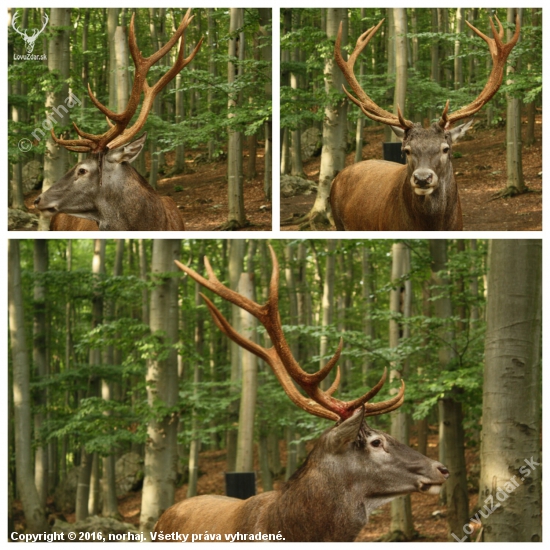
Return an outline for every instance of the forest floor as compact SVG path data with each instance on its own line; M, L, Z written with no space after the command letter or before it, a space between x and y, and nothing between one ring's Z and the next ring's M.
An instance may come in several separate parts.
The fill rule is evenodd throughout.
M169 196L176 202L183 216L186 231L218 231L228 219L227 160L222 160L215 162L195 162L194 159L205 157L205 151L195 150L186 155L186 174L168 177L160 176L158 182L158 191L160 195ZM263 149L258 148L256 159L256 176L250 179L245 176L243 188L244 196L245 215L250 224L241 231L272 231L272 213L271 202L265 198L263 190L264 166ZM37 190L25 196L25 205L30 213L38 213L33 203L41 191ZM173 153L167 153L168 168L173 165ZM246 171L248 160L247 151L245 149L243 162ZM149 167L149 159L146 166Z
M414 526L417 535L414 541L421 541L442 542L447 541L446 507L439 504L437 495L422 495L417 493L411 495ZM226 450L203 451L199 458L200 476L198 482L198 494L224 494L225 488L224 473L226 469ZM362 531L356 541L377 541L390 531L391 513L391 504L388 503L373 513L368 524ZM141 490L129 494L119 500L119 512L123 515L123 521L139 526L141 500ZM428 446L428 456L434 459L438 458L437 435L430 435ZM470 449L466 453L467 472L471 471L473 466L478 464L478 457L476 452ZM175 502L186 499L187 484L183 484L176 489ZM475 511L478 497L477 490L471 488L469 494L471 511ZM285 442L281 442L281 460L284 465L286 461ZM257 490L262 493L261 478L257 478ZM278 480L273 483L276 489L283 484L283 480ZM74 522L74 514L65 516L69 522ZM417 440L412 436L410 444L414 447ZM255 469L259 472L259 464L256 456ZM477 536L475 530L473 536Z
M538 114L535 127L536 143L530 147L524 147L522 161L525 184L530 192L511 198L495 198L495 194L501 191L506 185L506 131L504 127L490 128L475 127L459 142L453 146L453 152L462 156L453 159L453 167L459 190L465 231L542 231L542 116ZM297 219L309 212L317 196L314 194L281 199L281 221ZM365 144L363 148L363 159L382 158L383 127L366 127L365 134ZM320 156L310 160L304 164L304 171L309 180L318 182L320 166ZM281 231L295 231L300 229L298 225L283 225ZM349 153L346 158L346 166L353 163L355 153ZM323 230L320 226L315 230Z

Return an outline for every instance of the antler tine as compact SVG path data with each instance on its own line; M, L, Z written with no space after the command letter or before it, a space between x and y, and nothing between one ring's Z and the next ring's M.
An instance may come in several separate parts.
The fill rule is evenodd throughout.
M373 416L378 415L385 414L394 410L400 407L404 403L405 384L403 380L401 380L401 387L397 395L391 399L383 402L377 403L369 403L364 405L365 412L365 416Z
M487 36L467 21L468 26L481 38L487 43L493 62L493 66L485 87L475 100L468 105L449 115L446 108L441 117L439 123L441 127L446 128L455 122L473 115L479 111L495 94L498 90L501 84L503 77L507 59L510 52L516 44L519 38L520 32L520 26L519 15L516 13L516 28L512 39L507 44L503 43L504 34L504 30L500 21L495 14L499 27L498 33L491 17L489 19L492 31L493 39Z
M383 18L376 26L372 27L363 33L358 39L354 50L346 63L341 54L342 21L340 24L335 44L335 57L336 61L348 83L351 87L357 98L350 94L343 85L343 90L349 99L359 106L364 114L371 119L384 124L398 126L404 129L412 128L413 124L411 121L404 119L402 115L398 116L383 109L376 104L364 91L355 76L353 69L356 59L364 49L371 39L376 33L385 20Z
M56 137L53 127L50 131L52 138L57 144L62 146L68 150L76 152L88 152L92 149L93 145L89 140L83 139L64 140ZM74 127L75 126L73 122Z

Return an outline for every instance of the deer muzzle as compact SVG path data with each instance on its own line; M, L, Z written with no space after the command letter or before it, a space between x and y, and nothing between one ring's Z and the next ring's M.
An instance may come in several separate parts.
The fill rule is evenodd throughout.
M410 183L416 195L430 195L438 186L438 176L432 169L422 169L422 168L414 171L410 179Z
M433 475L433 479L420 479L418 482L418 491L427 494L439 494L442 485L446 480L449 476L449 470L443 465L439 463L436 463L435 467L437 471Z
M47 216L52 216L58 212L58 209L56 205L50 205L42 203L41 204L42 195L39 195L35 201L34 200L34 204L39 211L43 214Z

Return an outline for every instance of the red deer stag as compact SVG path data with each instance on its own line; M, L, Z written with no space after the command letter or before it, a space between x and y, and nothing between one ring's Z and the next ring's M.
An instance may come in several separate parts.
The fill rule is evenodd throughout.
M184 221L175 203L170 197L161 197L130 164L140 154L146 139L146 133L137 140L130 142L143 127L157 95L181 70L193 60L202 43L202 38L188 57L184 58L185 45L183 35L193 17L189 8L177 30L168 42L150 57L144 58L138 48L134 28L134 14L131 19L129 37L129 47L135 66L135 74L131 94L125 110L121 114L111 111L97 100L88 85L88 93L93 103L107 118L110 128L101 135L88 134L72 123L80 138L70 140L58 139L52 129L51 134L56 143L71 151L92 153L87 159L77 164L60 180L36 199L35 204L41 213L51 216L60 212L89 220L78 224L74 221L61 218L53 225L52 230L91 230L90 220L98 224L99 230L106 231L142 230L157 231L184 230ZM172 49L181 36L181 41L178 56L173 66L151 87L146 80L149 69ZM142 90L144 99L138 118L131 127L127 127L137 110Z
M217 326L231 339L269 364L289 397L297 406L316 416L336 421L336 425L324 432L302 466L281 490L268 492L243 500L219 496L199 496L179 502L165 511L153 530L158 534L174 534L174 538L206 533L220 535L223 540L239 540L238 533L248 539L256 534L261 540L277 536L286 541L353 541L367 522L371 511L396 497L414 492L437 494L449 474L445 466L420 454L387 434L369 427L363 418L390 412L403 404L405 388L403 382L399 392L389 400L378 403L368 402L381 390L386 378L386 371L376 386L357 399L345 403L332 396L339 383L339 369L330 390L324 391L318 386L338 361L343 344L341 340L335 356L315 374L307 374L297 363L283 334L278 307L279 268L276 256L271 248L273 268L267 303L262 306L227 288L219 282L205 257L208 280L177 261L178 266L195 280L221 297L252 314L262 323L274 346L267 349L239 335L209 299L203 296ZM304 390L305 396L299 392L294 383Z
M490 19L494 39L490 38L466 21L470 28L488 44L493 63L492 71L482 92L472 103L449 115L449 100L438 122L427 128L404 118L399 108L397 116L381 108L363 91L354 74L353 67L356 59L380 27L384 20L361 35L347 62L341 56L341 24L335 44L335 59L356 97L343 88L348 97L371 119L391 126L395 134L402 139L402 150L406 153L407 165L378 160L370 160L357 163L342 170L332 182L330 201L332 213L337 230L356 231L430 231L463 230L460 201L452 167L452 144L464 135L471 125L473 120L451 129L452 124L475 114L490 100L500 87L508 55L519 38L520 25L517 17L515 34L509 43L503 44L504 29L497 17L499 33Z

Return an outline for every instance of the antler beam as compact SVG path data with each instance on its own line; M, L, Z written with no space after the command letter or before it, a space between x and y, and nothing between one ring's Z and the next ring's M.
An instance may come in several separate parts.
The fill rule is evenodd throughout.
M353 101L363 112L368 117L373 120L389 125L397 126L405 129L413 127L412 121L404 119L399 106L397 108L398 114L396 115L385 110L378 106L364 91L355 76L353 69L356 60L386 19L382 19L376 26L372 27L363 33L358 39L354 50L350 56L347 62L342 58L341 49L342 21L340 24L335 44L335 59L343 74L351 87L357 98L350 94L343 85L343 90L351 101Z

